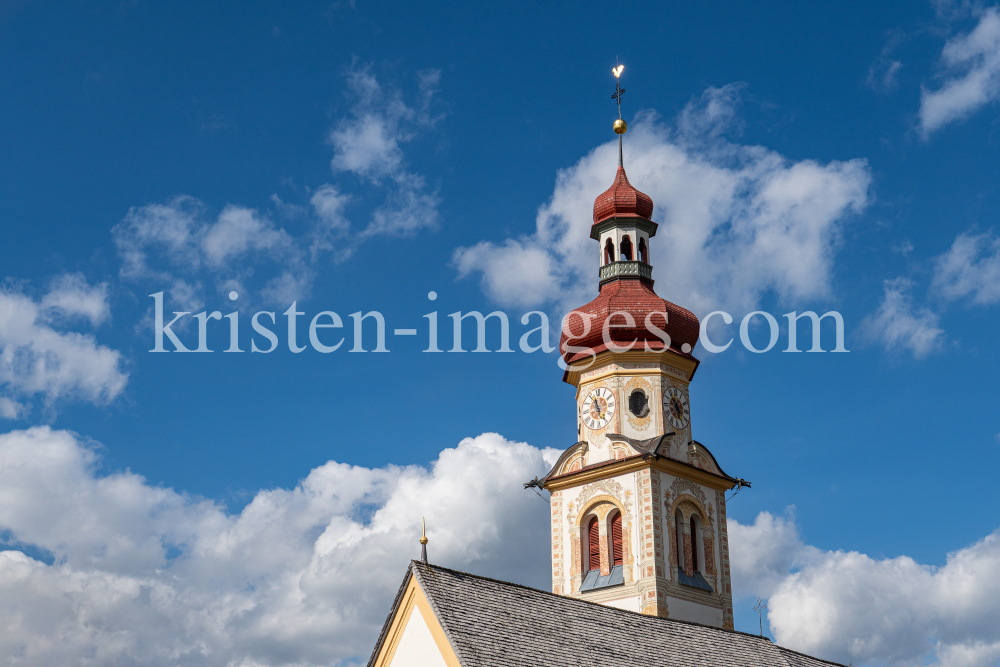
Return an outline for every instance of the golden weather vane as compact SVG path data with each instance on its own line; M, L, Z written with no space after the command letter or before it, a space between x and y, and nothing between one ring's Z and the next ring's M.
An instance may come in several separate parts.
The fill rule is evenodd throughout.
M617 102L619 119L615 122L614 127L615 132L622 135L626 130L627 126L621 116L621 99L626 90L620 86L620 78L625 66L620 64L616 67L612 68L612 72L616 79L616 91L611 97Z
M619 166L623 166L622 145L622 136L627 130L627 123L621 118L621 99L626 91L620 84L620 77L624 69L624 64L618 64L616 67L612 68L612 72L616 79L616 90L612 97L616 102L618 107L618 119L614 122L613 127L614 132L619 135Z

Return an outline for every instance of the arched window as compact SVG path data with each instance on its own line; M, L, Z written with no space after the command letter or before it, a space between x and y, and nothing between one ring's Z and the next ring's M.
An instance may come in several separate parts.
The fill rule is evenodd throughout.
M644 238L640 238L638 246L639 260L643 263L648 264L647 251L647 246Z
M628 235L625 235L620 245L621 255L621 259L624 261L633 261L633 252L632 243Z
M588 530L588 540L589 558L588 560L589 570L600 570L600 547L599 526L597 517L592 517L589 523Z
M699 545L697 523L695 516L693 514L690 520L690 529L692 549L692 562L693 570L700 573L699 552Z
M605 264L609 264L615 261L614 244L610 238L606 240L605 249Z
M619 511L615 515L611 523L611 538L613 562L612 566L623 565L622 521L622 517Z

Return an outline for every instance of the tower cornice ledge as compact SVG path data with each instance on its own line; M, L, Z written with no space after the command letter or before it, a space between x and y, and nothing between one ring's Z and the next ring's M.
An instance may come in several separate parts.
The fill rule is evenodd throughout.
M699 360L672 348L644 351L643 341L638 341L635 346L636 349L618 352L607 350L599 351L591 364L577 363L571 364L565 369L563 381L578 387L583 373L592 370L604 370L605 372L593 377L588 377L588 381L616 373L627 374L659 373L664 371L660 369L617 371L611 367L616 364L661 364L682 374L685 381L691 381L699 365Z
M543 487L551 492L576 487L593 482L646 469L661 471L672 475L686 478L713 489L721 491L729 490L738 484L738 480L708 472L683 462L664 457L656 457L651 454L640 454L618 460L612 460L599 463L568 473L543 480Z

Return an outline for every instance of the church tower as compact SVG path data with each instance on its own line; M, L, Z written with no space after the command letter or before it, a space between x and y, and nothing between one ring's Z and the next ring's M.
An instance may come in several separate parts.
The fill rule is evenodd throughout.
M613 129L619 134L619 165L611 187L595 199L591 236L599 245L599 296L571 313L564 327L559 349L566 364L564 381L576 387L577 443L567 449L540 485L550 491L553 592L633 611L732 629L733 621L725 500L726 490L748 483L726 474L706 447L693 439L688 389L699 363L692 353L699 337L699 322L693 313L657 296L653 289L650 243L657 231L651 198L631 185L622 164L621 139L627 128L620 116ZM620 110L622 89L615 91Z

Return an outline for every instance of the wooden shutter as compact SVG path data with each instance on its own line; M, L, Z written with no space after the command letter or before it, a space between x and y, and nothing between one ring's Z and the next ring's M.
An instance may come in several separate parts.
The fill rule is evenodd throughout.
M700 571L699 565L696 522L693 515L690 520L690 528L692 551L692 563L694 571Z
M598 519L593 516L588 528L589 570L600 570L600 541Z
M622 518L620 512L614 516L611 528L612 538L613 565L621 565L623 561L622 534Z

